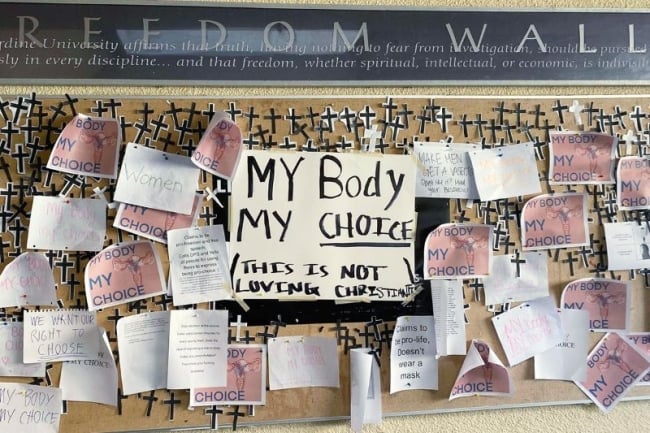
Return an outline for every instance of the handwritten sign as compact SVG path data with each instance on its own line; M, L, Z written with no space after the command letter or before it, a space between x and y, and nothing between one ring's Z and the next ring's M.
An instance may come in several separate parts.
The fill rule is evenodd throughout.
M424 247L425 279L443 279L480 277L489 275L492 257L492 225L450 223L440 225L427 236Z
M614 330L623 331L628 330L630 305L631 299L629 282L612 279L598 278L585 278L570 282L565 286L561 298L561 305L566 309L574 309L587 311L589 318L588 328L594 331L610 331Z
M617 204L620 210L650 209L650 160L646 157L628 156L620 158L617 168Z
M233 175L238 165L242 150L242 137L241 132L236 123L232 121L227 113L222 112L218 112L214 114L206 131L200 140L196 150L192 155L192 162L200 168L212 174L229 180Z
M92 117L81 114L77 114L66 126L58 138L50 155L47 165L48 169L79 175L86 175L98 178L109 178L113 179L117 177L117 169L119 148L121 144L121 135L117 119Z
M413 389L423 389L438 390L438 363L436 357L436 343L433 316L405 316L397 318L392 340L390 356L391 363L390 374L390 393Z
M336 345L336 339L327 337L309 336L274 337L268 341L269 369L269 386L271 390L304 387L339 387L339 376L338 353Z
M84 275L86 296L89 310L92 311L114 305L118 305L144 298L165 293L166 287L159 255L153 243L149 241L134 241L113 245L103 250L92 258L86 266Z
M62 401L62 391L58 388L29 385L20 383L0 383L0 431L27 433L57 433L59 429Z
M31 305L56 305L56 287L53 274L47 258L41 253L26 252L22 254L6 265L0 276L0 307L7 307Z
M497 255L493 257L491 272L489 276L483 278L486 306L508 302L518 302L549 296L548 273L548 266L546 254L538 252L526 252L522 254Z
M549 170L550 184L614 184L615 154L617 142L616 137L602 133L588 132L552 131L550 135L549 151L550 155Z
M497 316L493 317L492 322L508 359L510 366L513 366L553 347L563 340L563 333L560 315L551 296L539 299L528 301Z
M45 376L45 363L31 363L27 364L23 362L23 351L24 327L22 322L0 322L0 376L37 377L41 377Z
M50 310L48 311L25 311L24 316L24 349L23 356L26 363L54 361L61 361L96 358L98 350L98 330L95 312L72 310Z
M266 400L266 345L256 344L228 344L227 383L226 387L209 387L191 388L190 393L190 406L233 405L245 404L250 405L264 405Z
M34 196L33 200L31 217L28 232L27 246L31 249L45 249L79 251L99 251L103 247L106 230L106 204L100 200L92 199L38 196Z
M531 143L524 143L520 144L490 149L474 150L469 153L477 187L481 201L487 201L540 193L541 191L534 149Z
M587 196L581 193L560 193L556 194L544 194L533 198L526 202L522 211L521 221L522 245L523 250L538 250L589 245L587 217L588 213Z
M232 206L237 209L231 228L230 254L232 258L233 282L236 293L243 298L369 300L390 301L403 300L415 291L410 282L413 254L415 164L411 157L404 155L333 154L329 153L246 151L232 183Z
M616 406L635 384L641 380L645 372L650 366L650 361L644 353L627 339L614 332L605 335L589 354L587 358L587 378L583 381L575 381L576 385L604 412L608 412Z
M201 194L196 194L194 200L191 213L187 215L167 211L163 211L124 203L120 203L113 224L114 227L152 240L166 244L168 231L174 229L188 228L195 225L198 218L202 196Z
M449 400L476 395L496 396L503 395L509 395L513 392L512 385L512 380L508 370L487 343L481 340L474 339L470 343L467 353L455 382L450 393Z
M115 201L166 211L189 215L192 211L199 172L198 168L193 165L190 158L153 149L130 142L127 146L117 183L114 196Z
M173 287L173 299L174 305L185 305L233 298L228 263L228 257L223 226L219 225L207 226L172 230L168 232L169 239L170 275Z
M449 144L422 142L414 142L413 154L417 157L418 167L416 182L416 197L456 198L477 200L479 197L469 156L469 151L475 150L478 146L459 143Z

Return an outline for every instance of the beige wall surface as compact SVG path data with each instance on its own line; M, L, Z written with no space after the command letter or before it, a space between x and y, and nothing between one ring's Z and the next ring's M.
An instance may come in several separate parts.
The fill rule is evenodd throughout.
M650 409L650 401L622 403L605 416L593 405L507 409L398 417L387 417L381 425L364 427L365 432L381 433L396 432L534 432L561 433L578 432L616 432L635 433L650 432L650 422L647 417ZM73 86L60 87L49 86L0 86L0 95L28 94L34 91L41 95L60 95L65 93L80 96L181 96L185 97L236 96L339 95L465 95L469 96L488 95L498 96L571 95L629 95L650 94L650 86L611 87L506 87L419 87L385 88L366 87L350 88L313 88L287 87L278 88L168 87L149 86L145 87ZM383 1L339 0L319 1L280 0L266 1L258 0L254 3L285 4L310 4L369 5L374 7L391 6L462 8L502 8L506 5L512 8L561 8L592 9L597 8L640 9L649 7L647 0L620 0L614 3L609 0L582 0L572 3L556 0L511 0L507 2L496 0L470 0L462 1L420 0ZM263 433L334 433L350 431L348 421L287 424L240 427L239 430ZM221 3L250 3L221 0ZM110 430L110 426L102 426L102 430Z

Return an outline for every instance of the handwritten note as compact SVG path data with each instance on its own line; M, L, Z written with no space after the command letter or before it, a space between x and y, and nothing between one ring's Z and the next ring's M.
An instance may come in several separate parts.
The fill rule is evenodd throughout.
M638 348L623 336L613 332L605 335L589 354L586 361L587 369L587 376L585 380L574 382L603 412L608 412L616 406L635 384L641 380L645 372L650 366L650 359Z
M628 329L631 290L629 282L612 279L598 278L584 278L570 282L565 286L561 298L561 304L564 309L585 310L588 314L589 320L588 327L592 330L601 332L615 330L624 331Z
M159 311L123 317L119 320L116 327L117 334L121 377L124 395L128 395L167 387L167 379L169 348L169 331L170 311Z
M166 287L160 258L157 249L151 241L132 241L113 245L103 250L89 261L85 269L85 290L88 306L91 311L110 306L123 304L148 297L165 293Z
M491 149L475 150L469 153L472 166L475 175L475 179L481 201L487 201L540 193L541 188L534 149L532 143L524 143L513 145Z
M547 350L562 342L564 336L563 334L560 315L551 296L528 301L497 316L493 317L492 321L508 360L511 367L523 361Z
M616 196L617 200L617 204L620 210L627 210L646 209L650 208L650 160L646 157L634 156L620 157L617 170L617 192Z
M492 226L480 224L459 223L441 224L427 236L424 247L425 279L444 279L480 277L489 275L492 258Z
M19 383L0 383L0 431L7 432L34 433L57 433L59 429L62 401L62 393L60 388L36 386Z
M414 142L414 148L413 152L418 161L418 168L416 180L416 197L449 198L471 199L476 201L479 197L469 156L469 151L477 149L476 145L458 143L450 144L423 142Z
M232 344L228 346L227 383L226 387L208 387L192 388L190 394L190 406L233 405L245 404L250 405L264 405L266 400L266 345L256 344Z
M227 366L228 323L228 312L224 310L171 310L169 338L169 357L167 373L167 389L187 389L200 386L227 386L226 370Z
M438 363L436 357L436 345L433 316L404 316L397 319L392 339L390 358L391 362L390 390L391 394L399 391L415 389L427 389L434 390L438 389Z
M415 161L408 155L372 155L296 152L245 151L240 165L232 181L232 208L237 210L232 223L230 253L232 258L233 282L236 294L243 298L290 299L370 300L387 301L404 300L416 290L410 283L413 267Z
M189 215L192 211L199 173L199 169L192 164L190 158L153 149L130 142L127 146L117 183L114 197L115 201L166 211Z
M470 342L469 348L449 397L450 401L457 398L479 395L496 396L510 395L513 391L511 377L507 369L486 342L475 339Z
M339 358L336 343L336 339L327 337L309 336L274 337L268 341L269 369L269 385L271 390L304 387L339 387Z
M28 247L34 249L44 249L78 251L99 251L103 247L106 230L106 204L100 200L94 199L55 197L43 196L34 196L33 201L27 243Z
M51 310L47 311L25 311L24 316L24 362L29 363L51 361L60 361L96 358L99 347L98 342L99 329L97 325L95 312L75 310Z
M168 232L170 264L170 276L173 286L173 299L174 305L184 305L228 299L232 299L232 293L225 237L222 225L207 226L172 230Z
M45 376L45 368L46 364L44 362L27 364L23 362L23 349L24 327L22 322L0 322L0 376L37 377L41 377Z
M179 214L174 212L164 211L124 203L120 203L113 224L114 227L161 243L167 243L167 231L174 229L188 228L195 225L198 217L202 195L197 193L194 198L192 210L189 215Z
M557 194L546 194L535 197L526 202L522 211L521 222L522 246L524 250L538 250L589 245L589 241L587 217L588 213L587 196L582 193L559 193Z
M86 175L101 178L110 178L114 179L117 175L117 171L119 147L122 143L120 130L117 119L109 118L92 117L81 114L77 114L65 127L56 142L48 160L47 168L53 170L80 175Z
M614 136L602 133L591 132L553 131L550 134L549 152L550 156L549 169L550 184L614 184L614 163L617 140Z
M436 348L438 356L455 355L462 355L466 354L466 335L464 318L463 299L463 287L462 280L430 280L435 328Z
M41 253L28 252L22 254L6 265L0 276L0 308L17 306L34 305L56 305L56 287L53 274L47 258Z

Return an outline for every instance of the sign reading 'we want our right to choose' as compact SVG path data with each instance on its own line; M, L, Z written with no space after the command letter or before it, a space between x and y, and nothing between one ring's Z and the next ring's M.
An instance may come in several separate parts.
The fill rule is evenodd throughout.
M413 157L397 155L373 155L289 153L257 151L246 151L232 183L232 205L236 210L231 228L231 251L234 289L241 298L294 299L367 299L385 301L399 301L410 295L414 289L411 283L413 261L415 173Z

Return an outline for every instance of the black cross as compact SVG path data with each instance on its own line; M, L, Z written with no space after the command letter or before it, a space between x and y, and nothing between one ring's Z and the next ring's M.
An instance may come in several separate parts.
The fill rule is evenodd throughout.
M472 288L473 292L473 297L475 302L480 302L481 300L481 291L484 287L480 280L476 278L474 278L471 283L468 284L469 287Z
M271 132L272 134L276 134L276 120L278 120L283 119L281 115L275 113L275 110L272 106L269 110L270 115L265 115L264 118L266 120L270 120L271 122Z
M521 115L526 113L526 110L525 110L521 108L521 104L522 103L518 102L515 104L515 108L510 112L515 114L515 123L518 128L521 124Z
M535 150L536 158L539 160L545 160L544 150L542 149L547 146L547 142L543 141L540 141L538 136L535 136L533 141L533 145Z
M6 122L9 118L9 117L6 110L5 109L9 106L10 102L11 101L4 101L1 97L0 99L0 116L1 114L3 118Z
M404 122L405 128L408 129L409 127L409 117L414 113L413 110L409 110L407 104L402 104L402 109L396 113L404 120Z
M363 331L357 328L354 329L358 336L364 338L364 347L369 347L370 345L369 337L374 337L374 332L370 332L368 327L366 326Z
M594 107L594 102L590 101L588 105L583 109L583 112L587 113L587 123L589 127L591 127L593 123L594 116L593 115L597 113L599 113L600 109Z
M428 110L424 109L423 109L421 114L416 116L416 120L420 121L419 122L419 131L420 135L425 133L425 129L427 122L431 122L433 120L431 116L428 116Z
M111 116L114 120L118 118L118 114L117 109L118 108L122 106L122 102L118 101L117 101L113 98L111 98L108 102L104 103L105 106L109 108L111 112Z
M158 397L155 397L155 390L152 390L149 395L150 396L143 396L142 399L147 401L148 403L147 402L146 416L149 417L151 416L152 406L153 408L153 403L158 400Z
M534 110L529 112L528 114L532 114L535 116L534 119L534 126L535 128L539 128L540 123L540 119L546 114L545 112L541 111L541 106L540 104L536 104Z
M183 108L176 108L176 106L174 102L167 101L170 106L170 107L170 108L163 113L167 114L171 114L174 122L174 127L178 130L182 129L181 128L181 124L179 120L178 114L183 112Z
M289 115L284 116L284 120L289 120L290 124L290 133L294 135L294 132L297 128L297 121L303 118L303 116L301 115L297 115L294 108L290 108L288 109Z
M14 122L10 121L7 121L4 127L0 128L0 132L6 134L6 143L9 150L12 146L12 141L14 134L16 134L20 133L20 129L14 127Z
M548 119L544 119L544 125L540 128L545 131L545 135L544 140L547 142L551 141L550 140L550 131L555 130L556 126L549 123Z
M257 335L257 337L262 337L263 339L263 343L266 344L268 343L268 339L271 338L275 338L275 336L273 333L269 333L268 330L269 326L265 324L264 328L264 332L259 332L255 335Z
M211 416L210 429L215 431L218 427L218 422L217 415L222 414L223 414L223 410L218 408L216 405L214 405L204 409L204 414L209 415Z
M122 389L121 387L118 387L117 392L117 405L118 415L122 415L122 408L123 408L122 404L122 400L128 399L128 396L123 394Z
M273 332L274 339L278 335L280 326L281 327L286 328L286 323L282 321L281 315L277 314L277 320L272 320L270 321L270 325L274 327Z
M48 147L53 146L54 142L52 138L52 134L55 133L55 134L60 132L59 128L53 126L53 122L52 119L48 119L46 124L41 123L41 130L46 132L45 141L45 142Z
M496 122L500 125L503 124L504 116L504 114L509 112L509 110L505 108L505 103L504 101L500 101L497 106L498 107L493 107L492 111L498 113Z
M68 269L72 269L75 264L73 261L68 260L68 256L67 253L62 253L59 260L55 262L55 266L61 269L61 282L68 281Z
M487 126L486 127L490 132L490 143L496 143L498 140L496 135L496 131L500 130L500 126L496 124L496 123L495 119L490 119Z
M69 289L68 296L69 300L73 300L76 295L76 289L81 283L80 281L76 280L76 274L74 273L73 272L70 279L65 281L65 285L66 283L69 287Z
M98 117L102 117L102 113L108 112L108 109L104 107L103 102L102 100L96 100L96 105L90 109L91 112L97 114Z
M526 260L521 258L521 253L517 250L515 250L514 257L509 262L515 264L516 268L516 277L519 278L521 277L521 270L520 265L526 263Z
M342 340L342 331L348 330L347 326L342 326L341 323L341 319L337 319L336 326L333 328L328 329L331 331L335 331L336 333L337 341L337 345L340 345Z
M34 133L42 130L40 124L34 125L33 119L27 117L25 125L20 125L20 131L26 134L26 140L29 142L36 141L36 142L40 141L40 137L36 137L36 140L34 140ZM44 147L38 150L44 150L48 147Z
M243 416L242 417L246 415L244 412L240 412L239 410L240 406L239 405L235 406L233 411L225 413L228 415L231 415L233 418L232 430L235 431L237 430L237 426L238 418L239 416Z
M153 140L158 140L159 135L161 130L168 131L169 124L168 126L168 124L164 122L165 116L164 114L160 114L158 118L158 120L151 120L150 124L154 126L154 127L153 131L149 131L152 132L152 136Z
M249 150L259 145L259 141L255 139L255 135L253 133L249 133L248 138L244 139L242 142Z
M271 147L267 142L266 138L266 134L269 133L269 129L263 129L262 125L257 125L256 127L257 131L254 135L257 137L259 137L262 144L262 149L267 149ZM271 141L272 140L272 136L270 136Z
M62 109L64 105L64 103L59 102L58 105L52 105L48 108L52 111L53 111L53 115L51 117L51 121L54 122L59 115L64 117L68 114Z
M163 404L171 406L169 408L169 420L172 421L174 420L175 410L175 405L180 403L183 402L179 399L175 399L175 395L174 391L168 391L169 393L169 399L166 399L162 401Z
M628 114L627 111L623 111L619 105L615 105L615 112L613 116L613 117L617 119L617 124L618 122L619 127L625 129L626 127L623 118Z
M71 98L69 94L65 94L66 101L61 104L66 105L68 105L72 111L72 115L73 117L77 115L77 112L74 105L75 103L79 102L78 98Z
M13 120L14 123L17 123L19 120L23 111L27 111L29 107L26 103L25 105L23 97L19 96L16 100L11 102L10 106L15 109Z
M346 334L342 336L342 340L344 341L344 352L346 355L348 354L350 349L359 348L362 346L356 342L356 337L350 335L350 329L346 327L344 334Z
M381 341L381 335L379 331L378 325L382 324L383 322L384 324L383 319L379 319L375 316L371 316L371 320L364 325L368 327L372 326L374 334L375 334L375 340L380 341Z
M572 253L573 252L567 251L566 254L567 258L562 260L561 259L561 263L565 263L568 264L570 272L570 276L574 276L574 267L573 263L578 262L578 258L574 257Z
M127 303L127 307L128 311L131 312L136 311L137 314L140 314L142 310L146 310L147 306L146 301L142 299Z
M333 110L331 106L327 106L324 110L326 111L321 114L321 127L324 120L327 126L327 131L332 132L334 131L334 122L338 117L338 113L334 111Z
M161 310L166 311L168 310L168 306L173 304L173 298L165 294L160 296L159 296L157 301L154 302L155 305L160 306L161 306Z
M463 113L461 117L461 120L458 121L458 123L461 128L464 137L469 137L468 128L468 126L473 124L473 122L467 120L467 114Z
M371 109L369 105L365 105L362 111L360 111L358 115L359 117L362 121L366 129L370 129L372 126L373 120L376 116L376 113Z
M513 143L513 139L512 130L516 129L516 125L510 125L509 121L507 118L501 126L501 129L506 132L506 136L508 140L509 143Z
M498 221L493 231L494 233L493 250L498 251L500 247L501 242L504 237L508 235L507 224L503 221Z
M135 122L133 126L137 129L137 133L136 136L133 141L137 143L139 143L143 136L145 132L151 134L152 130L149 126L149 122L147 118L146 117L140 122Z
M313 139L309 138L306 142L301 148L301 151L312 152L318 152L319 150L317 146L314 143Z
M353 128L353 120L357 118L357 113L349 108L347 105L340 114L339 112L338 118L344 124L348 132L351 132Z
M248 131L252 131L254 121L260 117L259 114L255 114L255 108L254 106L250 106L248 111L247 113L243 113L243 117L247 118L248 120Z
M564 121L563 112L568 110L569 107L566 105L562 105L559 99L555 101L555 105L552 107L552 111L556 112L558 115L559 123L563 125Z
M127 122L127 120L125 116L120 116L119 119L121 131L121 136L123 140L126 140L127 129L134 125L130 122Z
M236 122L236 118L237 116L242 114L242 111L236 108L236 103L234 102L229 102L229 109L225 111L225 112L229 114L230 118L233 122Z
M440 110L436 113L435 118L438 123L440 123L443 134L448 132L448 121L453 118L453 113L447 111L446 107L442 106Z
M643 130L642 119L644 119L647 117L646 113L642 112L641 107L637 105L636 107L635 105L633 112L629 114L630 119L632 119L635 125L635 127L637 131L641 131Z
M389 324L385 323L384 325L384 329L382 331L382 340L387 342L390 348L390 346L394 330L395 329L391 328Z
M9 229L14 239L14 247L18 249L21 245L21 241L22 233L27 232L28 228L23 225L21 220L17 218L13 221L13 225L9 225Z
M39 106L37 107L42 107L42 101L37 99L36 98L36 93L32 92L30 96L24 100L29 105L28 112L28 117L31 117L33 114L34 107Z
M180 129L176 129L179 131L179 135L178 142L181 143L185 143L185 138L188 133L191 137L195 131L190 127L190 123L187 119L183 119ZM191 151L194 149L192 148L189 150ZM192 154L188 153L188 156Z
M397 109L399 107L398 106L394 104L393 99L392 97L387 97L386 102L382 103L382 108L386 109L385 110L385 120L391 120L393 116L393 110Z
M401 122L401 117L402 116L398 115L393 118L393 120L387 120L385 123L386 127L388 127L392 128L392 133L391 137L392 141L396 141L399 133L400 129L405 129L407 126Z
M207 109L201 111L200 114L207 117L209 123L211 121L215 113L216 113L215 108L215 104L213 103L209 103Z
M300 133L306 140L310 139L309 135L308 134L305 130L307 129L308 125L307 123L302 123L301 125L297 127L298 128L293 131L293 134Z
M313 130L316 126L316 120L320 115L321 114L313 112L313 107L309 106L307 114L304 116L310 120L311 127Z

